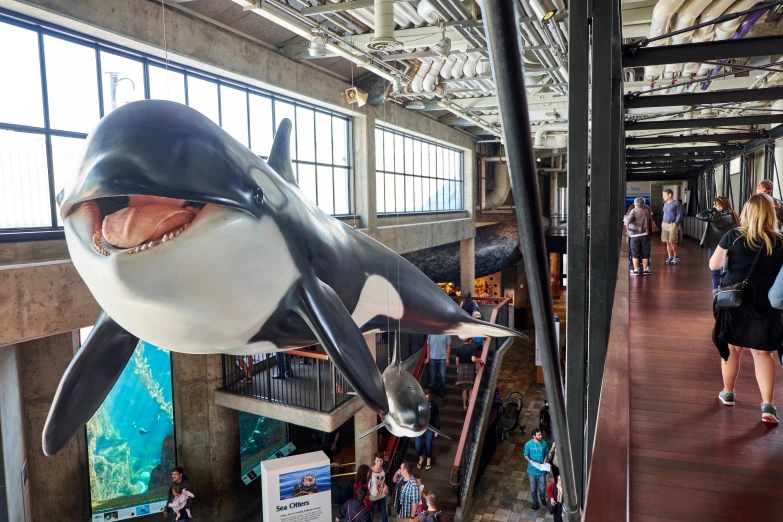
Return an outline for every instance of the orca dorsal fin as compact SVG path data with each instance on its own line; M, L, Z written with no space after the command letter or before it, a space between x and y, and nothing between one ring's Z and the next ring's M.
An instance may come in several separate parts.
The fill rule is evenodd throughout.
M268 165L273 169L285 180L294 186L298 186L294 174L292 167L290 151L290 136L292 128L292 123L288 118L284 118L278 127L270 154L267 161Z

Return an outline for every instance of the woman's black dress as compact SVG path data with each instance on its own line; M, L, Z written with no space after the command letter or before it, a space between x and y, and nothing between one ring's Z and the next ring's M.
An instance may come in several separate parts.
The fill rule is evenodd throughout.
M779 311L771 307L768 297L768 293L783 265L783 243L779 239L775 244L772 255L768 255L764 246L743 294L743 303L740 307L729 309L718 309L714 307L715 325L713 332L713 340L723 359L727 360L729 356L729 344L736 346L771 352L776 351L783 354L781 347L783 340L783 317ZM732 229L721 239L719 246L727 250L727 263L728 269L721 282L722 287L742 282L747 275L759 250L751 250L738 229Z

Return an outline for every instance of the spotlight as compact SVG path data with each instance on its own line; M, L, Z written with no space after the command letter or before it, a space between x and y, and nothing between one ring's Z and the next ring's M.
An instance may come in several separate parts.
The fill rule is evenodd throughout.
M542 19L542 23L547 23L558 13L557 9L553 9L545 14Z
M537 158L536 161L540 163L541 162L541 158Z
M309 45L308 50L310 57L323 57L327 55L326 40L325 36L319 33L314 32Z
M404 105L408 109L418 110L422 110L426 108L425 107L424 103L418 100L414 100Z
M355 87L352 87L344 91L347 101L352 104L356 102L358 107L361 107L366 104L368 98L368 94L362 91Z

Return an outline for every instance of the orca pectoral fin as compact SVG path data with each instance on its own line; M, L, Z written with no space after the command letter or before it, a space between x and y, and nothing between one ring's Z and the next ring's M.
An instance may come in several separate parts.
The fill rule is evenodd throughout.
M308 279L300 280L298 289L289 295L288 308L297 313L306 322L318 339L335 367L342 373L366 405L381 415L386 415L389 411L387 398L381 375L360 331L342 302L332 288L313 276Z
M433 432L439 436L443 437L449 440L451 440L451 438L447 435L439 430L435 428L430 425L429 424L427 429Z
M73 358L60 381L43 430L42 441L44 455L53 456L64 447L78 430L86 424L97 410L125 368L137 345L139 339L122 328L107 315L102 312L89 336Z
M365 437L378 430L382 428L385 428L386 426L385 422L382 422L369 430L358 437L357 436L357 440Z

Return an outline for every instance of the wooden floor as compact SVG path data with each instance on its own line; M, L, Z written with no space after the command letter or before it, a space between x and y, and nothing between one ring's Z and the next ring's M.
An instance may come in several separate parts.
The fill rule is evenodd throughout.
M725 407L717 399L722 386L719 355L710 338L714 322L711 310L711 286L706 253L694 241L686 239L679 252L680 264L665 267L666 252L657 236L653 246L653 275L632 277L630 283L631 376L630 397L630 519L635 522L668 520L707 521L783 521L783 425L771 428L761 423L760 394L756 384L751 353L744 353L737 388L737 406ZM776 393L778 407L783 406L783 378L778 366Z

